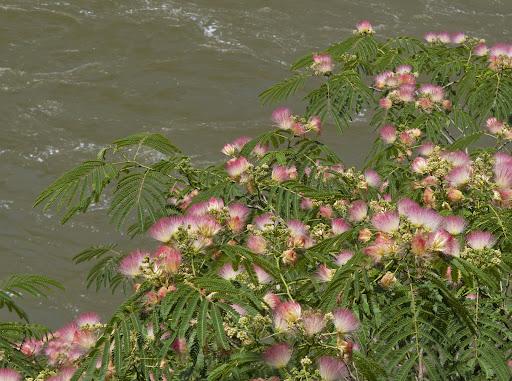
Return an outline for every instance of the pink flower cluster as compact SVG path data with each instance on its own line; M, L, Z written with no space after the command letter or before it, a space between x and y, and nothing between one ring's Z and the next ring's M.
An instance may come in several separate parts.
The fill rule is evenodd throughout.
M308 120L304 120L296 116L294 116L289 108L281 107L274 110L272 114L272 120L280 129L284 130L288 130L292 132L295 136L302 136L309 132L314 132L320 135L321 129L321 121L319 117L315 116L312 117Z
M462 44L467 40L467 36L462 32L456 32L451 34L447 32L427 32L424 37L427 42L432 43L436 43L449 44L447 43Z
M473 51L476 56L488 56L489 66L490 70L499 71L512 68L512 44L499 43L489 48L482 42L475 46Z
M486 122L486 127L489 132L497 137L502 138L508 140L512 140L512 130L510 126L505 122L498 119L494 117L489 117Z
M427 84L421 85L417 90L416 81L417 74L412 72L412 67L409 65L400 65L393 71L386 71L377 75L374 80L374 87L379 90L386 91L386 96L380 99L379 103L381 108L388 109L392 108L396 104L405 104L415 102L416 106L425 111L430 112L437 106L441 107L447 110L451 109L451 102L445 98L444 90L442 87L432 84Z
M328 75L333 71L334 65L332 58L329 54L314 54L313 57L313 63L311 67L317 75Z

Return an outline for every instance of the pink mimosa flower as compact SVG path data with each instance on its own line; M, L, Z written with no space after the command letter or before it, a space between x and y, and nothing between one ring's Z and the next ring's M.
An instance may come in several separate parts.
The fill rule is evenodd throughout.
M418 149L418 153L423 156L430 156L434 151L435 146L433 143L429 142L424 142Z
M371 169L367 169L364 173L364 176L367 183L370 187L377 188L379 187L381 183L381 179L379 175L375 170Z
M333 322L337 331L341 333L349 333L353 332L358 329L359 325L359 321L353 312L347 309L341 308L333 311Z
M334 66L333 61L331 56L327 54L314 54L313 57L313 69L320 74L326 74L332 72Z
M308 126L310 130L320 135L322 128L321 118L317 116L314 116L310 118L308 122Z
M468 165L472 162L471 161L468 155L468 154L462 151L448 151L450 152L445 152L442 154L442 158L446 160L451 164L454 166L461 166Z
M445 32L440 32L439 34L438 32L437 39L442 43L449 43L451 42L451 38L449 33Z
M291 323L298 321L301 317L301 305L294 301L286 301L279 304L276 308L276 314L283 318L286 322Z
M257 144L254 148L252 152L254 155L261 158L262 157L269 151L269 146L267 145L261 144Z
M467 245L476 250L482 250L488 248L492 248L496 241L492 234L488 232L480 231L473 231L466 236Z
M322 381L340 381L345 379L349 374L346 364L342 360L335 357L329 356L323 356L318 359L318 367L320 375Z
M448 182L450 186L456 188L461 186L465 184L470 180L471 176L471 167L468 165L463 165L459 166L454 166L448 173L445 178Z
M328 205L321 205L319 209L319 215L324 218L328 219L332 218L334 212L332 208Z
M432 84L425 84L420 87L418 91L420 95L424 96L428 96L432 101L437 102L441 102L444 98L444 89L440 86L439 86Z
M292 354L292 349L288 344L284 343L275 344L265 350L262 355L264 362L270 366L278 369L283 368L287 365L291 358Z
M279 183L289 180L288 174L287 167L282 165L274 165L272 170L271 179Z
M235 203L230 205L229 205L228 209L229 217L228 225L232 231L236 233L241 232L244 228L248 217L251 210L245 205L240 203Z
M456 44L460 44L465 42L467 38L467 36L462 32L455 32L457 33L453 33L451 37L451 42Z
M360 200L356 200L351 204L348 211L349 215L349 220L351 221L358 222L362 221L366 218L368 211L368 207L366 203L364 201Z
M177 353L180 354L185 354L187 350L187 343L185 338L176 338L172 345L172 349Z
M281 302L280 297L275 294L271 292L268 292L264 295L263 300L264 302L270 306L270 308L275 309Z
M316 275L316 279L317 279L321 282L329 282L332 278L334 274L335 270L331 269L328 268L325 264L321 264L318 268L315 275Z
M341 266L347 263L354 255L354 253L348 250L343 250L345 251L341 251L335 258L335 263L339 266Z
M391 109L392 105L393 105L392 100L386 97L379 99L379 106L384 109L386 110Z
M273 280L272 276L270 275L264 270L260 267L256 265L253 265L253 269L256 275L259 284L268 284L272 282Z
M367 20L363 20L359 22L358 22L356 26L356 29L359 34L370 34L374 33L374 30L372 24Z
M377 75L374 80L374 86L378 89L382 89L386 87L389 80L390 79L394 76L394 73L390 71L386 71Z
M161 242L169 242L175 235L183 224L183 218L180 216L173 216L169 217L164 217L159 219L149 230L149 234L152 238Z
M498 134L502 132L505 126L505 124L501 121L494 117L492 117L487 119L486 124L487 129L488 129L491 134Z
M75 320L76 325L77 324L78 328L83 328L87 326L93 326L100 323L101 320L99 315L97 313L93 312L87 312L80 314Z
M309 198L302 198L300 205L301 209L306 210L311 210L313 207L313 201Z
M351 228L350 224L347 223L344 219L340 218L336 218L331 221L333 234L338 235L346 232L350 230Z
M156 254L158 259L158 263L169 273L173 274L178 272L178 270L182 262L182 258L181 254L179 250L171 247L166 246L162 246L157 250Z
M374 215L371 221L374 227L378 230L385 233L390 233L394 231L398 230L400 221L399 215L394 212L382 212Z
M276 123L278 127L284 130L290 130L295 122L290 109L282 107L273 111L272 116L272 120Z
M424 157L420 156L418 156L412 161L411 166L412 171L416 173L421 174L425 173L428 168L428 162Z
M13 369L9 368L0 368L0 381L21 381L22 377L22 375Z
M483 56L487 55L489 50L487 46L483 43L479 43L474 47L473 52L476 56Z
M119 272L124 275L130 277L135 277L142 274L141 269L142 264L144 263L145 259L150 257L149 253L144 252L139 250L136 250L123 258L119 264Z
M304 331L307 336L312 336L317 334L321 332L325 327L326 323L325 318L323 314L319 312L308 311L303 314L302 320Z
M391 144L395 142L396 140L396 129L393 125L389 124L383 126L380 130L380 136L381 140L387 144Z
M246 316L247 314L247 313L246 309L241 306L242 305L236 304L231 304L230 307L234 309L240 316Z
M266 252L267 244L266 240L264 237L256 235L251 235L247 237L247 242L246 244L249 250L257 254L263 254Z
M72 367L67 367L60 369L58 373L55 375L47 379L46 381L70 381L72 378L77 369Z
M457 235L462 233L465 229L466 223L463 217L454 215L450 216L444 217L443 222L443 226L445 230L449 233L453 235Z
M424 38L427 42L432 43L436 42L438 39L438 37L436 33L432 32L427 32L424 36Z
M251 167L251 165L245 157L241 156L237 158L233 158L228 161L225 166L226 171L230 177L234 178L238 178L239 177Z
M236 271L231 263L226 263L219 269L218 274L220 277L226 280L233 280L240 274L244 271L243 267L241 266L240 265Z

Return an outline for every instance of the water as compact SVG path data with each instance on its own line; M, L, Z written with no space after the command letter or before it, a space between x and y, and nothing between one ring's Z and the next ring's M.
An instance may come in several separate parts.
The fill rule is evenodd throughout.
M210 163L220 159L219 151L225 141L240 135L255 135L269 128L268 117L271 110L258 104L257 93L287 75L288 65L297 57L323 47L350 33L357 21L366 18L372 21L380 35L407 34L420 36L427 30L466 31L493 41L507 40L511 35L512 1L471 0L375 1L325 0L321 1L283 0L108 1L101 0L47 1L0 0L0 265L0 279L12 272L42 273L59 280L66 286L66 292L54 292L47 301L28 300L23 303L34 320L55 327L71 319L78 311L95 310L107 317L121 296L85 290L85 266L76 267L71 261L72 255L93 244L119 242L127 249L135 247L138 242L127 242L114 231L105 217L105 205L98 205L92 213L75 219L62 228L53 214L30 208L36 195L66 169L91 156L103 145L117 138L143 130L163 133L200 163ZM341 138L332 131L325 136L348 163L360 163L371 131L361 122Z

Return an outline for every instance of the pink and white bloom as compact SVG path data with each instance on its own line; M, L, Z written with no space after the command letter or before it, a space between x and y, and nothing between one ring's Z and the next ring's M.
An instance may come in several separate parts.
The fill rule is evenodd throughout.
M488 54L489 50L485 43L479 43L474 47L473 52L476 56L484 56Z
M157 250L156 254L158 261L159 265L167 272L172 274L177 273L180 266L182 262L182 258L181 254L179 250L172 247L166 246L162 246Z
M286 301L279 304L276 308L276 315L280 316L284 320L288 323L292 323L298 321L301 317L301 305L294 301Z
M333 322L337 331L344 334L353 332L357 330L359 326L359 322L357 318L353 312L348 309L341 308L333 311Z
M391 144L395 142L397 137L396 134L396 129L393 125L389 124L386 124L388 125L384 125L380 130L379 133L381 140L387 144Z
M322 283L329 282L332 278L335 272L335 270L328 268L325 264L321 264L318 268L315 274L317 280Z
M259 215L254 217L254 218L253 222L256 228L261 231L271 230L275 228L276 224L276 220L275 216L271 213L266 213Z
M362 34L373 34L374 32L374 30L372 24L367 20L363 20L359 22L358 22L356 26L356 29L357 33Z
M251 167L251 165L245 157L241 156L237 158L233 158L228 161L225 166L226 171L230 177L234 178L238 178Z
M435 146L433 143L429 142L424 142L418 149L418 153L423 156L429 156L434 152Z
M349 374L346 364L340 359L335 357L329 356L323 356L318 359L318 368L320 375L322 381L341 381L345 379Z
M247 242L246 244L249 250L257 254L264 254L266 251L267 246L267 242L265 238L261 236L255 235L251 235L247 237Z
M341 251L335 258L335 263L339 266L341 266L347 263L354 255L353 251L345 250L343 251Z
M464 231L466 224L464 218L460 216L453 215L451 216L444 217L443 222L443 226L446 231L452 235L456 235L460 234Z
M309 198L302 198L301 200L300 207L301 209L306 210L311 210L313 207L313 201Z
M364 201L360 200L356 200L351 204L348 211L349 215L349 220L354 222L358 222L362 221L366 218L368 211L368 207L366 203Z
M9 368L1 368L0 371L0 381L21 381L22 379L22 375L13 369Z
M400 221L399 215L395 212L383 212L374 215L371 221L373 226L378 230L385 233L391 233L398 230Z
M444 98L444 89L440 86L439 86L432 84L424 84L419 88L418 93L419 91L420 96L425 96L435 102L441 102Z
M451 42L456 44L460 44L465 42L467 38L467 37L464 32L455 32L457 33L453 33L451 37Z
M256 265L253 265L253 269L256 275L259 284L268 284L272 282L273 281L273 277L260 267Z
M229 216L228 225L231 230L236 233L241 232L244 228L248 217L251 210L245 205L240 203L236 203L229 205L228 210Z
M450 186L456 188L461 186L465 184L470 180L471 176L471 167L468 165L459 165L461 166L456 166L451 169L445 177L446 180Z
M58 373L56 375L52 376L45 381L70 381L72 378L77 369L72 367L66 367L61 369L60 369Z
M313 57L313 67L316 72L320 74L327 74L331 72L332 72L334 66L332 58L329 54L314 54Z
M505 124L501 121L494 117L492 117L487 119L486 124L487 129L488 129L491 134L498 134L502 132L505 126Z
M291 358L292 354L292 348L288 344L284 343L275 344L265 350L262 355L264 362L270 366L278 369L283 368L287 365Z
M75 322L79 329L89 326L93 326L100 323L101 320L99 315L97 313L93 312L87 312L79 315L75 320Z
M284 130L290 130L293 126L295 122L290 109L285 107L282 107L275 109L272 114L272 119L276 125L280 128Z
M367 169L364 173L364 176L367 183L370 187L377 188L379 187L381 183L381 179L379 175L375 170L371 169Z
M308 126L310 130L320 135L322 128L321 118L317 116L313 116L309 119L308 124Z
M149 230L149 234L152 238L161 242L168 242L177 234L179 229L183 226L183 217L179 216L172 216L170 217L164 217L159 219Z
M118 269L120 273L128 277L135 277L142 274L141 268L145 260L150 257L149 253L144 252L140 250L137 250L124 257L120 262Z
M240 265L236 271L231 263L225 263L218 271L218 275L222 278L226 280L233 280L244 271L244 268Z
M424 157L420 156L418 156L412 161L411 166L412 171L419 174L422 174L426 172L428 168L428 162Z
M321 332L325 327L326 323L325 318L323 314L319 312L308 311L303 314L302 318L302 322L305 333L308 336L312 336L317 334Z
M412 224L419 227L423 227L430 231L434 231L439 227L442 222L442 216L434 210L429 208L423 208L418 205L410 205L405 211L405 215Z
M333 218L331 222L332 226L332 230L333 234L338 235L346 232L350 230L351 228L350 224L347 223L344 219L340 218L335 218L334 220Z
M488 249L493 247L496 241L492 234L488 232L480 231L473 231L466 236L466 241L467 245L473 249L478 250Z
M271 307L269 308L275 309L281 302L281 300L278 295L275 294L269 291L263 297L263 301Z

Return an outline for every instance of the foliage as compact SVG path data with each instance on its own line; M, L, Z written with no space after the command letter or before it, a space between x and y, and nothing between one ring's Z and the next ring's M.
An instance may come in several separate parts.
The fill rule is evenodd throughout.
M253 139L243 137L224 145L225 163L200 169L160 134L138 134L117 141L100 152L95 160L87 161L63 175L38 197L36 205L61 210L63 223L105 197L109 199L111 221L134 237L148 234L156 243L153 247L122 254L114 245L95 246L75 256L76 263L94 262L87 277L87 286L134 289L105 324L95 314L86 314L47 337L22 341L21 361L11 367L26 376L47 380L330 380L445 380L476 379L509 380L512 351L510 287L512 219L512 159L507 150L512 131L506 120L512 113L512 51L498 44L489 50L481 41L464 35L428 34L426 43L406 36L379 41L368 22L360 22L353 36L318 53L301 58L292 67L292 76L260 94L263 102L279 102L301 91L310 80L321 83L305 95L306 111L301 117L280 106L272 115L275 128ZM330 121L341 131L362 115L372 110L370 124L380 130L363 170L345 167L336 153L312 136ZM21 335L9 341L16 348L20 347ZM7 307L18 312L7 295Z

